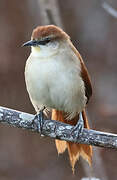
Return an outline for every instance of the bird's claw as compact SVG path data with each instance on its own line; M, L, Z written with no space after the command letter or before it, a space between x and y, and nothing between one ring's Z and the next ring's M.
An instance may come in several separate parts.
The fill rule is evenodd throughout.
M39 111L39 113L35 115L33 122L36 123L38 133L40 130L40 135L43 136L42 134L43 122L44 118L43 117L43 110L46 108L43 108L43 109Z
M73 134L76 130L76 141L80 135L83 131L84 127L84 123L81 111L79 114L79 119L76 125L73 127L72 132Z

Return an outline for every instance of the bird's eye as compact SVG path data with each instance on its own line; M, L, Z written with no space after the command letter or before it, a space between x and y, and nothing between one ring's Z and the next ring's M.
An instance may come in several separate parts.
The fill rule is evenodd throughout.
M45 38L47 39L44 39L40 41L39 42L40 45L45 45L51 41L51 39L49 38Z

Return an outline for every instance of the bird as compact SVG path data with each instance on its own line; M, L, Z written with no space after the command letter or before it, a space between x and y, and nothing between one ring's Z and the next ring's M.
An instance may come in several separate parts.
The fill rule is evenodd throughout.
M31 52L26 62L25 69L25 77L26 87L31 101L37 114L41 127L43 123L43 113L47 114L47 111L52 112L51 119L66 123L74 126L74 130L78 129L78 134L84 127L89 129L89 125L85 109L87 104L89 100L92 95L92 89L91 80L88 71L80 54L73 44L71 40L69 35L59 27L54 25L46 25L42 26L38 26L33 30L32 34L31 39L22 45L31 47ZM63 141L56 139L55 142L58 154L62 154L67 148L68 152L71 166L73 172L76 163L80 156L87 161L90 166L92 162L92 145L81 144L70 142Z

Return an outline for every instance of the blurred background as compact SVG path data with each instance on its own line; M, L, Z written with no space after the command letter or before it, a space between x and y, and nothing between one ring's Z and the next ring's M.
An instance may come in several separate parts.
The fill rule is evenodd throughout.
M92 128L97 130L109 132L117 133L117 18L111 15L106 11L104 9L102 5L103 1L99 0L92 0L88 1L82 0L73 1L69 0L59 0L58 2L61 18L65 30L71 37L73 43L81 54L91 76L93 88L93 95L89 103L87 108ZM21 45L28 40L29 40L33 29L38 25L43 25L41 18L38 0L27 0L23 1L15 0L10 1L6 0L1 0L0 3L0 78L0 105L3 106L31 113L35 113L26 91L24 77L24 69L26 60L31 50L27 48L21 48ZM55 150L54 140L47 138L41 138L38 134L0 124L0 180L46 180L44 179L57 180L72 180L78 180L87 175L83 165L86 162L79 161L76 166L76 172L73 177L67 153L67 152L58 157L56 149ZM117 180L117 159L116 161L117 151L109 149L99 148L95 147L94 151L98 152L97 160L94 160L93 164L93 168L88 170L90 173L90 177L94 175L101 179L112 180ZM117 1L115 0L107 1L113 7L117 10ZM101 165L96 166L96 162L100 159ZM104 174L100 175L100 170L104 168Z

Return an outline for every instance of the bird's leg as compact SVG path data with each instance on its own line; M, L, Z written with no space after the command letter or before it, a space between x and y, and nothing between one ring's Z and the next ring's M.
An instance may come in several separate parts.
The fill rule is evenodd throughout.
M34 120L34 122L36 118L37 122L36 120L37 128L38 132L40 129L40 134L42 135L43 119L44 119L43 116L43 112L45 108L45 106L38 111L40 112L36 114Z
M75 130L76 132L76 140L79 136L81 132L82 133L84 126L84 121L82 116L82 112L80 112L79 115L79 119L76 125L73 127L72 132L72 134Z

